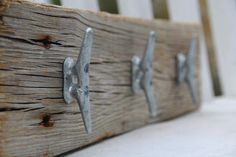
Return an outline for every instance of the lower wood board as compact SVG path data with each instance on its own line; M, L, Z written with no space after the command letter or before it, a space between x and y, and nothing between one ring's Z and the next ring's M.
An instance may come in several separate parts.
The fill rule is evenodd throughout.
M83 147L109 137L120 134L151 123L167 120L197 109L200 104L194 105L187 84L176 85L176 54L180 52L187 53L191 43L192 33L198 33L199 27L195 25L173 23L166 21L151 21L129 18L103 13L95 13L88 11L75 10L49 5L35 4L31 2L16 0L0 0L0 7L0 156L4 157L41 156L55 156L71 150ZM80 112L76 103L65 105L63 98L63 84L62 67L64 59L69 56L77 58L86 27L92 27L94 31L94 36L90 68L90 91L92 122L93 130L92 134L86 134ZM156 47L154 55L153 73L153 80L157 102L158 116L150 117L144 92L140 91L137 95L133 95L131 89L131 59L133 55L142 56L145 50L149 30L154 30L157 35ZM196 63L197 70L195 75L198 83L198 89L200 88L199 73L199 54Z

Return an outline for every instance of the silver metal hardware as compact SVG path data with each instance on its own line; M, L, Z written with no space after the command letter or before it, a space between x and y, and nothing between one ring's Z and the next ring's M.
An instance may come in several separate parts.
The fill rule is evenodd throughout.
M191 92L192 100L195 105L197 102L197 95L195 77L195 60L197 44L197 37L195 33L192 38L191 45L187 56L181 53L178 53L176 58L177 60L177 83L179 84L185 81L186 81L188 85Z
M74 61L72 57L67 57L64 62L63 72L64 74L64 87L63 91L64 97L66 104L69 104L73 102L73 97L77 100L84 124L87 133L91 133L92 131L91 114L90 110L89 89L89 68L91 52L93 37L93 31L91 28L87 28L84 37L80 51L77 61Z
M154 30L153 32L152 30L149 34L148 40L145 53L144 52L144 56L142 60L137 56L133 56L132 61L132 89L133 93L137 93L140 89L143 89L145 93L149 108L149 113L150 111L151 116L156 116L157 114L156 98L154 94L154 91L152 83L152 65L153 55L155 47L155 42L156 38Z

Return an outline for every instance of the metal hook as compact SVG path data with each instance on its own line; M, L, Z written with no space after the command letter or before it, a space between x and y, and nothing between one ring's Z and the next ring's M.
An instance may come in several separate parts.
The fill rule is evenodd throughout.
M178 53L176 58L177 60L177 83L179 84L185 81L186 81L188 85L191 92L192 100L195 105L197 102L197 95L195 77L194 78L195 70L195 62L197 43L197 36L195 33L192 37L191 45L187 57L183 54L182 53Z
M156 99L154 95L154 91L152 81L152 65L153 55L155 47L155 42L156 38L155 33L154 31L150 31L146 48L143 59L142 60L137 56L133 56L132 61L132 89L133 93L137 93L140 89L143 89L145 93L147 100L149 108L149 112L151 113L151 116L156 116L157 114L157 112Z
M89 89L89 68L91 52L93 37L93 32L92 28L87 28L84 37L80 51L77 61L74 61L72 57L67 57L64 62L63 72L64 74L64 87L63 91L64 97L66 104L69 104L73 102L73 98L75 98L76 99L80 109L85 128L87 133L91 133L92 131L91 113L90 110Z

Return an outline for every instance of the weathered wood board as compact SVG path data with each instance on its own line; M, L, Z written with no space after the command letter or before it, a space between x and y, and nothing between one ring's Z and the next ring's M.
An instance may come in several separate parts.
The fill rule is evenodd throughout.
M128 18L102 13L69 9L50 5L41 5L30 2L17 0L0 0L0 7L0 156L6 157L35 156L55 156L74 149L79 148L103 139L126 132L149 123L167 120L197 109L199 105L194 105L187 84L176 85L176 64L175 57L178 52L187 53L191 42L192 33L198 33L199 27L195 25L176 24L165 21L152 21ZM90 69L90 92L93 132L92 134L86 134L77 104L68 105L64 103L62 92L63 83L62 66L64 59L69 56L77 58L81 44L84 31L88 26L94 28L94 36ZM144 92L140 91L136 96L131 93L131 59L133 55L142 56L145 49L149 30L155 30L157 37L154 59L154 73L153 80L158 109L158 115L152 118L149 116L148 109ZM198 56L196 66L196 78L200 89Z

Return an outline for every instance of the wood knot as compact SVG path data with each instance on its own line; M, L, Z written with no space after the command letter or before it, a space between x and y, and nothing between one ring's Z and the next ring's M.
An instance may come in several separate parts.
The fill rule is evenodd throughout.
M54 121L52 119L50 114L44 114L42 117L42 122L41 120L40 125L44 126L45 127L53 127L54 123Z

